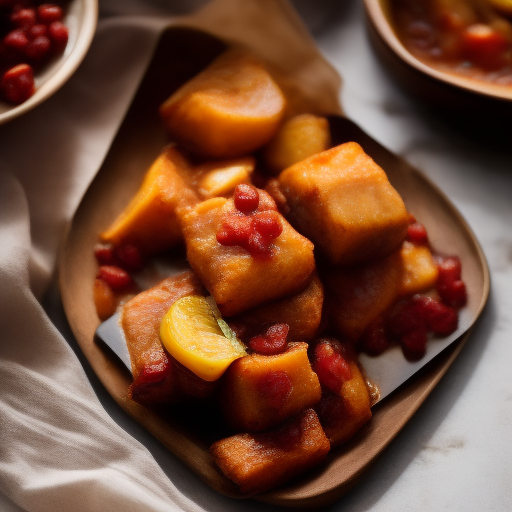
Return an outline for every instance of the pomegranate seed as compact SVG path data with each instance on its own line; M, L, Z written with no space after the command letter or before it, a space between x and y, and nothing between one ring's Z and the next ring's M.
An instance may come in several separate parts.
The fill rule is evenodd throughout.
M62 53L64 50L67 44L69 36L68 29L64 24L59 21L55 21L49 25L48 30L50 39L52 43L52 47L55 54Z
M62 8L57 5L51 4L41 4L37 9L37 17L40 22L45 24L49 24L61 20L63 16Z
M283 371L272 371L264 375L258 380L258 391L265 400L266 404L271 408L276 409L281 409L292 392L292 384L287 374Z
M371 356L376 356L384 352L391 344L386 332L383 319L379 319L371 323L363 333L359 341L359 349Z
M27 34L31 39L33 39L39 36L46 36L48 30L46 25L42 24L35 24L28 29Z
M94 248L94 255L96 259L100 265L118 265L118 261L115 253L113 245L109 244L97 243Z
M428 238L426 229L423 224L418 222L414 222L408 226L407 237L408 241L416 245L428 245Z
M456 256L449 256L451 257L439 258L437 260L438 278L438 282L447 281L453 281L461 279L461 264L460 259Z
M9 19L12 25L18 28L28 28L36 23L36 13L34 9L30 8L23 8L14 12L10 15Z
M34 92L34 81L32 68L26 64L20 64L6 71L0 81L0 95L6 100L15 104L19 104L27 100Z
M250 339L249 343L249 347L256 352L266 355L271 355L281 353L285 351L287 346L287 337L289 330L289 326L286 324L275 324L270 327L264 335L255 336Z
M29 41L25 33L22 29L13 30L6 35L3 40L4 44L9 48L15 50L19 52L23 52L28 45Z
M455 331L458 326L458 318L457 311L453 308L445 305L431 298L426 307L427 319L427 323L430 331L439 336L447 336Z
M400 301L393 307L388 317L386 327L391 335L399 338L405 334L417 330L424 330L426 320L422 312L421 296L414 296L414 297Z
M314 352L314 361L313 368L320 381L321 385L335 393L339 393L344 382L350 380L352 376L350 367L342 355L339 344L333 340L322 340L316 346Z
M465 305L467 301L467 295L465 283L461 280L455 280L448 282L442 282L437 284L436 288L440 296L443 303L456 309L459 309Z
M234 204L236 208L240 211L244 213L248 213L254 211L258 207L259 201L259 192L254 186L246 184L239 184L236 188L234 192Z
M404 334L401 338L400 342L402 349L402 351L406 359L410 361L415 361L421 359L425 355L428 337L426 329L417 329Z
M100 267L98 273L97 277L105 281L115 291L124 289L131 285L133 282L129 274L124 270L117 266L111 266L105 265Z
M25 56L29 59L34 63L39 63L49 56L50 44L50 40L45 36L38 36L30 42L27 46L25 50Z
M120 246L116 248L115 254L120 262L121 267L134 272L142 270L144 266L144 261L140 251L138 247L133 244L128 243Z

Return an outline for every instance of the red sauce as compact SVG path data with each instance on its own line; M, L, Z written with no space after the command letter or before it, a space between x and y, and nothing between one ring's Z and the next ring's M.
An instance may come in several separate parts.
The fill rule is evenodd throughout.
M240 246L256 258L265 259L270 258L273 253L273 242L282 232L282 226L279 214L276 209L275 204L261 204L258 189L251 185L242 184L237 186L233 195L235 210L224 217L217 232L216 238L221 245L230 246Z
M276 409L280 409L284 404L286 400L290 395L292 391L292 384L287 374L283 371L272 371L261 376L260 380L258 382L258 391L265 399L265 403L270 407Z
M314 347L313 368L318 377L322 387L326 388L335 393L340 393L343 383L352 378L352 373L349 365L343 356L341 343L333 339L323 339Z

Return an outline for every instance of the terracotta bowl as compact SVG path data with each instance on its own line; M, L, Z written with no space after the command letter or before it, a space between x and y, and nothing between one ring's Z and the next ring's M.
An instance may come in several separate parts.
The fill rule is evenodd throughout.
M396 35L391 20L389 0L364 0L365 9L367 17L370 39L377 54L385 66L404 89L416 97L447 110L465 116L484 116L495 120L508 118L512 110L512 87L482 81L433 68L417 58L407 50Z
M97 23L98 0L71 0L68 5L64 21L69 31L69 41L63 54L51 62L35 75L36 92L26 101L19 105L13 105L0 101L0 125L27 112L47 99L61 87L71 76L85 57L93 38Z

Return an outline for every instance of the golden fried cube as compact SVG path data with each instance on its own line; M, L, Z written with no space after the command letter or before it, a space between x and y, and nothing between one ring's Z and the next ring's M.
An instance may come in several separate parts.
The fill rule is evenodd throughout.
M282 483L316 465L324 459L330 448L330 444L322 429L315 412L311 409L307 409L276 430L269 432L256 434L242 433L223 439L213 444L210 451L215 462L226 476L237 484L243 493L252 494L263 492Z
M353 264L377 259L390 253L402 243L406 235L409 219L403 200L389 182L385 173L363 150L356 142L350 142L313 156L286 169L280 174L278 179L290 210L290 220L299 231L309 238L325 253L332 263Z
M272 302L261 305L246 312L237 317L234 321L250 328L255 328L278 323L286 323L289 327L288 340L307 341L313 338L320 327L324 297L324 288L318 276L315 271L313 276L307 286L297 293Z
M175 147L168 145L161 153L147 172L140 188L122 213L118 216L110 227L100 235L102 240L117 245L124 243L134 243L144 254L151 254L168 249L182 240L181 230L178 222L177 213L178 208L192 205L198 202L198 198L184 178L189 171L189 164Z
M315 407L322 426L332 446L338 445L346 441L356 433L372 416L370 395L364 378L356 361L352 360L348 362L352 375L351 379L343 383L341 390L338 394L326 394Z
M328 290L327 308L332 325L339 334L350 340L357 340L369 324L388 308L392 305L398 296L398 291L402 281L403 268L400 251L396 251L385 258L371 263L349 267L338 266L331 269L326 273L324 281Z
M321 117L310 114L300 114L289 119L283 123L276 134L270 142L265 148L263 153L265 162L269 169L276 173L280 172L286 168L311 156L324 151L330 147L331 142L329 122L325 117Z
M268 301L275 300L300 289L304 286L315 267L312 243L300 234L281 216L282 232L273 242L273 257L266 259L255 258L241 246L227 246L219 243L216 236L224 215L235 210L233 199L213 198L200 203L185 214L182 219L183 232L186 245L188 261L195 272L213 296L223 316L231 316ZM275 209L275 204L265 191L260 191L260 202L266 202Z
M121 325L124 331L131 362L133 376L134 380L130 389L130 395L133 400L148 405L159 405L182 400L188 397L203 398L212 394L216 384L204 381L176 361L163 349L159 336L160 323L164 315L173 303L184 296L203 293L202 286L192 272L188 271L181 274L167 278L157 285L137 295L123 306L121 314Z
M227 423L238 430L247 431L260 431L270 428L303 409L317 403L321 396L320 383L309 362L306 343L289 343L286 352L274 355L263 355L255 353L241 358L233 362L224 375L219 395L223 413Z

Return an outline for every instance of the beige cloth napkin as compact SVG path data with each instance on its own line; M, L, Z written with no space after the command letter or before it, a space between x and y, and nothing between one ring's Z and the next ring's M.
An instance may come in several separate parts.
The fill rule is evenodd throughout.
M44 311L40 302L52 279L58 251L66 226L105 154L141 77L165 19L122 18L102 21L88 56L73 78L52 98L28 114L0 127L0 511L56 512L205 510L176 488L145 448L114 422L99 402L76 356Z

